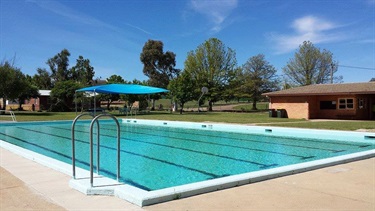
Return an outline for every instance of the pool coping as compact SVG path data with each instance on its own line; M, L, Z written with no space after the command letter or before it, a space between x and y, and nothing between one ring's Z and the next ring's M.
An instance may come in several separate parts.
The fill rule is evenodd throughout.
M99 175L94 174L94 188L90 184L89 171L79 168L76 169L77 173L76 179L72 178L69 182L69 186L87 195L112 195L130 202L139 206L145 206L200 194L229 188L280 177L304 172L335 165L375 157L375 149L366 151L333 157L324 159L274 168L260 171L241 174L220 178L199 182L158 190L152 191L147 191L125 184L119 183L115 180L103 177ZM22 148L4 141L0 140L0 147L1 147L21 156L68 175L71 175L72 169L71 165ZM209 123L213 125L217 123Z

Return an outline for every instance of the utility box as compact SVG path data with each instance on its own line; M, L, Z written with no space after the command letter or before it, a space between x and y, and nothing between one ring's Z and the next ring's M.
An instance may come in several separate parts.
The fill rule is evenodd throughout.
M286 118L287 117L286 112L286 110L284 109L278 109L277 112L277 117L280 118Z
M275 109L270 109L269 112L269 117L277 117L277 114Z

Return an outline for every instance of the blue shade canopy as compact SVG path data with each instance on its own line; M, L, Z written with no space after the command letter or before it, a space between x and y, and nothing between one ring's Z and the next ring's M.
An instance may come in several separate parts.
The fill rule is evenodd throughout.
M104 85L88 87L76 90L78 92L92 92L108 94L151 94L165 92L169 92L169 90L161 88L156 87L146 86L134 84L106 84L108 85Z

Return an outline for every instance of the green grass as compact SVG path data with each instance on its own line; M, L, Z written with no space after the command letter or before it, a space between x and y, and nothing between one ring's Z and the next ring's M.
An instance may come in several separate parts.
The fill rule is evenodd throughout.
M307 128L321 129L342 130L348 130L369 129L375 129L375 121L325 121L321 122L305 121L307 122L289 123L283 123L281 124L277 123L273 124L269 124L269 125L276 126L288 127Z
M31 121L46 121L65 120L72 120L77 116L75 112L15 112L15 115L18 122ZM85 119L89 119L90 117L88 116L86 117L82 117ZM10 118L7 120L11 120Z
M171 105L171 100L169 99L160 99L155 102L155 106L158 107L161 103L163 106L163 108L169 108ZM227 102L223 101L217 101L219 102L215 102L214 106L230 105L241 104L248 103L246 102L231 101ZM196 101L190 101L186 103L185 102L184 108L188 110L191 108L198 108L198 102ZM202 106L203 107L208 107L208 103L206 100ZM260 106L260 109L263 109L261 108L265 106ZM241 110L239 107L238 110ZM267 103L266 103L267 105L269 104Z
M247 104L238 105L233 107L233 109L237 110L248 111L255 111L253 110L252 109L252 103L245 103ZM267 110L269 105L269 103L267 102L258 102L256 106L258 110Z
M177 113L173 113L151 112L153 113L142 115L137 115L136 119L145 119L164 120L179 121L202 122L220 122L231 123L248 124L261 123L284 122L290 122L303 121L305 120L291 119L286 119L268 118L268 112L246 113L222 112L186 112L182 114Z
M118 114L118 110L112 113L119 118L130 118L143 119L162 120L179 121L202 122L209 122L232 123L243 124L268 125L286 127L308 128L321 129L344 130L373 129L375 129L375 121L324 121L318 122L299 119L273 118L268 118L268 112L237 112L239 113L231 112L186 112L182 114L165 112L152 112L148 114L140 114L136 116L127 116ZM76 116L75 112L16 112L16 117L18 122L31 121L44 121L67 120L73 120ZM1 118L0 120L12 120L9 118ZM91 117L87 116L86 119Z

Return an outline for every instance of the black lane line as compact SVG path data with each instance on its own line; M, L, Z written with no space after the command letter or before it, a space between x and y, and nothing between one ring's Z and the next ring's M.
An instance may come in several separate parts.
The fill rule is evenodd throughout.
M258 165L262 169L278 166L278 164L264 164L256 162L246 160L242 159L234 158L227 156L221 155L205 152L194 150L187 148L179 147L163 144L145 141L135 139L125 138L120 138L123 140L128 140L130 141L143 143L153 145L160 146L168 148L183 150L200 154L204 154L206 155L218 157L232 160L242 162ZM113 136L105 134L101 134L101 135L112 138L118 138L115 136ZM69 130L69 129L62 128L50 126L48 126L56 129ZM75 131L83 133L87 133L89 132L79 130L75 130ZM99 128L102 129L104 128Z
M26 141L22 139L6 134L0 132L0 134L5 136L16 140L22 142L36 147L50 152L69 159L73 159L69 156L60 152L50 149L34 143ZM121 177L123 182L131 185L148 191L152 189L135 182L132 180ZM104 169L100 169L100 171L105 173L108 175L112 176L112 178L116 178L117 174L115 174L109 171ZM87 167L88 169L90 166L91 165L87 162L83 161L79 159L76 159L76 162L81 164Z
M275 145L287 146L304 148L311 149L315 149L325 151L330 151L336 153L346 151L344 150L337 150L322 148L317 147L303 146L291 144L287 144L271 142L267 141L260 141L252 139L234 138L229 137L225 137L225 138L235 140L250 142L262 143L263 144L265 143ZM186 134L199 135L210 137L223 138L223 137L216 135L206 134L202 133L198 133L186 132ZM305 142L315 142L320 143L331 144L333 143L328 143L323 141L319 141L315 139L300 138ZM341 145L345 145L359 147L363 147L360 145L344 143ZM281 137L281 138L301 141L301 140L297 138L287 137ZM158 127L154 130L162 131L166 131L164 128ZM253 136L262 137L264 137L259 135L255 134L250 134ZM229 132L227 133L245 135L245 134ZM173 133L177 133L184 134L184 133L177 131L173 131ZM145 127L143 126L137 126L138 128L145 129ZM191 130L193 129L188 129ZM211 132L213 131L208 131Z
M306 146L295 145L289 144L284 144L272 142L263 141L259 141L251 139L247 139L226 137L221 137L221 136L198 133L196 134L192 133L188 133L178 132L172 131L172 133L188 134L194 135L197 136L204 136L216 138L222 138L242 141L245 142L251 142L265 144L269 144L275 146L279 146L277 145L291 147L296 147L306 149L311 149L323 151L327 151L335 153L342 152L346 150L336 150L321 148ZM157 131L163 132L163 130L159 130ZM145 129L143 129L143 130L147 130ZM141 129L142 131L142 127ZM172 135L171 137L173 137Z
M237 148L242 149L254 151L258 151L268 153L272 153L287 156L293 157L297 157L303 160L313 158L316 156L305 156L290 154L280 152L263 150L261 149L257 149L246 147L237 146L225 144L216 143L214 142L204 141L200 141L192 139L183 138L166 136L164 135L155 135L146 133L136 132L132 131L132 133L141 134L145 135L161 137L168 138L183 140L192 142L209 144L214 145L222 146L227 147ZM105 128L101 127L101 129L109 130L114 131L114 129ZM113 137L115 136L110 136Z
M236 140L238 140L250 142L254 142L267 143L280 145L291 146L306 148L317 149L330 151L339 152L346 151L344 150L335 150L319 148L311 147L306 147L298 145L288 144L282 144L271 142L264 142L251 139L244 139L238 138L240 139L227 137L225 138ZM320 141L316 139L306 138L302 138L305 140L311 142L323 143L328 144L335 144L333 143L327 143L329 142ZM361 145L346 143L342 143L340 142L341 145L353 146L358 147L368 147L365 145ZM173 131L173 133L189 134L198 135L203 135L201 134L203 133L193 133L185 132ZM301 141L300 139L291 137L282 137L280 138L287 139ZM204 135L205 136L222 138L221 136L208 134L203 134ZM158 126L158 129L154 129L154 130L163 131L167 131L162 127ZM148 129L146 127L139 125L136 127ZM254 134L250 134L255 136L259 136L261 135ZM193 129L187 129L190 130L195 130ZM234 132L227 132L229 133L233 133ZM241 134L239 133L234 133L236 134ZM242 134L240 135L244 135L246 134ZM274 136L277 137L279 136Z
M208 172L202 170L196 169L190 167L184 166L180 164L173 163L169 161L163 160L156 158L154 158L149 156L136 153L120 149L120 151L125 153L134 155L161 162L167 164L171 165L185 169L203 174L212 178L218 178L223 176L219 175ZM53 134L46 133L41 131L38 131L26 128L18 127L16 128L20 129L25 130L33 132L40 133L47 135L58 137L70 140L72 139L66 137ZM117 148L114 148L106 146L101 145L101 147L112 150L117 150ZM89 143L82 140L77 139L74 141L77 141L88 145Z

